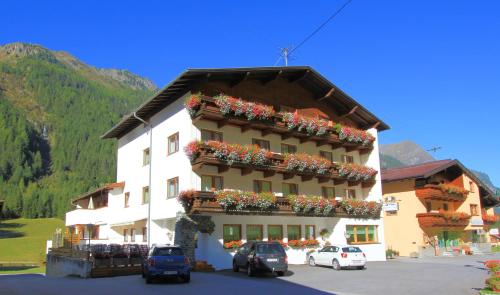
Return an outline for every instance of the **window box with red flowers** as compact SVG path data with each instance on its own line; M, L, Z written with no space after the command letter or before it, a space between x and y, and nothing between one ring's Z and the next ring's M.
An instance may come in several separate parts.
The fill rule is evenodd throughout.
M295 249L314 248L315 248L319 247L319 242L315 239L310 239L306 240L289 240L288 243L288 247Z
M232 191L224 190L222 191L217 191L214 193L218 203L226 211L235 211L239 212L248 210L251 211L255 211L266 212L274 210L277 208L276 201L276 197L271 193L260 193L240 191Z
M372 146L375 139L372 135L365 131L350 127L344 126L340 124L336 124L335 129L336 133L339 135L339 139L346 142L352 143L359 144L366 147Z
M359 217L373 217L377 218L381 216L380 215L382 208L382 204L373 201L353 200L342 200L340 203L340 208L342 208L347 214Z
M298 112L290 113L292 112L280 112L281 120L289 130L295 130L299 132L305 133L310 136L325 136L329 135L329 121L317 118L311 118L300 115Z
M358 181L368 181L373 179L377 173L378 172L374 169L352 163L343 163L339 165L339 175L349 180Z
M327 199L320 196L293 195L292 195L288 195L287 199L292 209L295 213L303 215L320 216L332 216L335 212L335 208L337 205L336 201L332 199Z
M202 103L202 96L199 92L198 94L194 94L192 95L186 100L184 105L191 117L193 117L200 108Z
M227 116L231 115L239 117L243 117L250 121L254 120L263 121L271 121L275 115L275 111L273 107L262 104L251 102L245 101L240 98L237 98L226 95L221 94L215 97L214 96L215 103L219 108L221 113Z
M283 163L287 171L292 172L307 173L311 173L320 175L324 175L329 173L331 168L333 167L333 163L326 159L318 156L313 155L301 154L285 154Z

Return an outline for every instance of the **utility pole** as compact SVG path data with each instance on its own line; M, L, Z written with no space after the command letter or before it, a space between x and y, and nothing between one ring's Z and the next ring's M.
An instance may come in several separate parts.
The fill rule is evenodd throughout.
M286 47L284 47L283 49L282 47L281 54L284 60L285 64L285 66L288 66L288 61L290 52L290 48Z
M437 147L433 147L429 149L428 149L425 151L436 153L434 152L438 152L437 151L442 149L442 147L438 146Z

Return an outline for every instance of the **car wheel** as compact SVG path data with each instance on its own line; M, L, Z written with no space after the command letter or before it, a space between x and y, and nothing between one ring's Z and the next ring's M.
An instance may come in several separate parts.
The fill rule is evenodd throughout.
M233 267L232 265L233 272L239 272L239 267L236 262L236 261L233 260Z
M315 261L313 257L310 257L309 260L309 266L315 266L315 264L316 266Z
M147 274L145 278L146 284L151 284L152 282L152 278L148 275Z
M145 278L146 275L145 274L144 268L142 266L141 270L142 278Z
M333 259L332 264L333 269L336 270L340 270L341 268L340 264L337 259Z
M366 266L358 266L357 268L358 270L362 270L366 269Z
M280 277L285 275L285 271L277 271L277 275L280 276Z
M189 283L190 281L190 274L187 275L183 277L183 281L186 283Z
M247 267L247 274L250 278L251 277L254 275L254 271L251 265L249 264Z

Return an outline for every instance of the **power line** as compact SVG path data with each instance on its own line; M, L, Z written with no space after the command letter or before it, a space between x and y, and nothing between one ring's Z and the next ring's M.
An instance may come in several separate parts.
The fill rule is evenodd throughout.
M286 47L282 49L281 55L280 58L284 58L285 64L286 65L288 65L288 59L289 57L292 53L303 45L317 33L326 25L340 13L352 0L348 0L338 9L326 20L296 46L291 48Z

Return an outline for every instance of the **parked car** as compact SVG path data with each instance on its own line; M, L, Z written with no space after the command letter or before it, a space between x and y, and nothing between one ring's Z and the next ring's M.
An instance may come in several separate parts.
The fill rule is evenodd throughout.
M351 246L326 246L320 250L312 252L309 256L308 261L310 266L322 265L325 266L332 266L334 270L339 270L343 268L349 268L353 267L359 269L366 269L366 256L359 247Z
M180 278L185 282L190 282L190 263L188 257L184 255L183 251L180 247L168 245L160 246L155 245L151 249L145 262L143 265L143 276L148 284L151 283L154 278L162 278L175 277Z
M246 269L248 276L252 276L257 272L270 272L275 273L279 276L283 276L287 272L288 266L288 259L285 250L279 242L264 242L257 241L253 242L247 242L240 247L233 258L233 272L239 272L241 268Z

